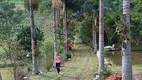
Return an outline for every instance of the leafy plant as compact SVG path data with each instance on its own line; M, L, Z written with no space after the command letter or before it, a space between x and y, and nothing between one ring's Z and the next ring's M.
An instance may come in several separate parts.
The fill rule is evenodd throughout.
M67 59L69 59L73 56L71 56L71 52L68 52L66 56L67 56Z
M18 34L17 35L17 39L23 47L23 50L26 50L31 51L31 34L30 27L23 27L22 31ZM40 29L36 27L35 29L36 31L36 38L38 42L39 40L39 42L43 40L43 33Z
M54 44L53 40L45 40L41 46L40 49L42 59L39 61L41 61L43 66L49 71L52 66L54 57Z
M105 56L110 54L111 53L108 49L104 48L104 54Z
M111 75L112 73L112 71L108 69L104 71L104 75L107 77Z

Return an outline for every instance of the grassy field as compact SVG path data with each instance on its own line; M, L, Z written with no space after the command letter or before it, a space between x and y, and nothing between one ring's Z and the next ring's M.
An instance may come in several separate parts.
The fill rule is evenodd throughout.
M75 46L75 50L73 52L73 58L69 61L65 62L63 65L63 67L61 67L61 72L63 73L62 75L58 75L55 70L56 69L53 69L49 72L46 73L44 72L43 71L44 75L32 76L31 75L30 80L92 80L94 77L94 75L93 75L96 70L94 69L97 69L97 59L96 57L89 48L90 47L87 47L82 45L80 46Z
M79 45L75 46L73 53L73 58L69 61L65 62L63 65L63 67L61 67L61 72L64 74L59 75L57 74L55 69L52 69L48 72L44 72L43 70L43 75L31 76L30 75L30 80L93 80L94 76L94 74L97 70L98 69L97 66L98 64L97 59L95 54L93 54L92 49L91 51L90 47L82 45ZM136 74L142 74L142 65L140 64L138 65L133 65L133 72L134 76ZM114 66L108 68L113 72L121 72L121 66L112 65Z
M2 76L2 80L12 80L13 76L12 71L11 73L12 69L13 68L0 68L1 76Z

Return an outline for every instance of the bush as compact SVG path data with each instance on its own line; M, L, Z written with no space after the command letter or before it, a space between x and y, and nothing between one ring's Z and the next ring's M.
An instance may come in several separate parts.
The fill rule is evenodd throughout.
M105 70L104 73L105 76L107 77L111 75L112 73L112 71L110 70Z
M68 52L66 56L67 56L67 60L71 58L71 52Z
M106 49L104 47L104 55L106 56L110 54L112 52L110 52Z
M26 66L27 70L28 71L32 71L32 65L29 64Z
M45 40L40 48L41 54L42 59L41 60L42 65L49 71L52 66L54 57L54 42L53 41L55 40Z

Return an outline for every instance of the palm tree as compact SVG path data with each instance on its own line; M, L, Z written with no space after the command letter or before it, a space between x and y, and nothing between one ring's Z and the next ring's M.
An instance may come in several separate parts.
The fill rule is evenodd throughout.
M92 21L92 41L93 39L92 43L94 44L92 44L94 52L94 53L97 52L97 39L96 41L97 37L97 31L96 33L97 29L97 16L95 11L93 11L92 18L93 18Z
M123 27L124 27L122 39L122 80L132 80L132 70L131 55L131 50L130 35L130 1L128 0L123 0Z
M53 24L54 38L54 55L55 57L55 53L58 51L58 47L57 36L57 28L59 28L60 15L61 5L61 0L52 0L52 4L53 14Z
M58 50L57 35L57 31L56 18L56 14L54 6L53 9L53 25L54 37L54 57L55 55Z
M64 41L64 60L68 59L67 58L66 55L68 50L67 37L68 39L67 34L67 13L66 6L66 2L65 1L67 0L63 0L63 10L64 14L63 23L63 27Z
M100 57L99 62L99 71L98 69L99 80L104 80L104 23L103 19L104 15L104 11L103 7L104 5L104 1L103 0L99 0L99 59Z
M31 47L32 52L32 56L33 70L33 74L38 74L40 72L38 67L37 58L38 54L37 47L37 43L35 29L34 16L34 11L38 10L39 5L40 1L41 0L24 0L25 9L26 7L30 12L30 17L31 31L31 41L32 47L31 45L32 49Z

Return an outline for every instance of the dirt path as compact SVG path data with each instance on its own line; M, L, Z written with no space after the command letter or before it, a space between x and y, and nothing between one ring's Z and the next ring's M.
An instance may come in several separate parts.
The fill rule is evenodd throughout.
M63 67L61 67L61 73L64 73L59 75L56 72L56 70L53 70L44 74L44 75L39 76L35 76L31 77L31 79L29 80L93 80L94 76L95 75L93 75L97 66L96 63L97 65L97 59L95 55L95 53L94 55L90 49L90 47L82 46L84 45L78 45L80 46L76 46L74 47L73 56L71 60L64 63Z

